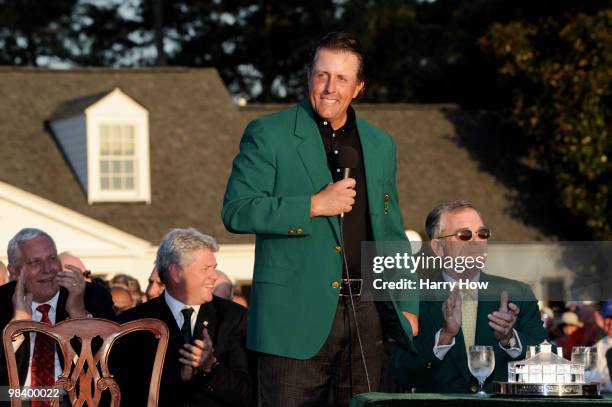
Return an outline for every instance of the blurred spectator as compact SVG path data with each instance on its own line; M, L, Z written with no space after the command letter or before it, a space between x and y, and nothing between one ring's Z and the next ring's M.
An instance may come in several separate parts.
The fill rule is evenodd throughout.
M87 269L81 259L77 257L66 251L59 254L59 259L62 265L62 271L74 271L83 274L85 281L92 282L91 271Z
M117 274L111 279L110 283L110 287L116 286L120 286L126 288L130 293L133 299L135 305L142 303L142 293L140 285L137 279L131 276L124 274Z
M248 308L248 302L245 296L238 292L235 292L232 297L232 301L238 304L244 306L242 307Z
M607 354L612 348L612 301L606 301L601 308L600 314L603 319L603 326L606 336L601 339L596 343L597 351L596 375L595 380L601 383L601 392L612 392L612 388L610 368L607 359Z
M540 312L544 328L550 333L553 328L554 318L554 311L549 307L543 307Z
M135 305L133 298L130 293L126 288L117 285L110 288L110 290L113 302L113 308L116 314L117 315L126 310L134 307Z
M581 331L583 331L580 346L594 346L605 334L604 330L597 325L596 321L597 309L592 305L589 304L579 305L578 314L580 320L584 325Z
M564 357L569 359L573 346L581 346L583 331L583 324L576 313L572 311L565 311L557 322L557 327L561 334L554 340L556 347L562 347Z
M148 285L145 294L148 301L159 296L164 292L165 286L161 281L156 267L154 266L149 277L148 281Z
M226 299L231 299L233 286L231 281L225 273L220 270L216 270L218 275L218 279L216 280L215 285L213 290L213 294L219 297Z
M0 262L0 285L2 285L8 282L9 280L8 270L4 263L1 260Z

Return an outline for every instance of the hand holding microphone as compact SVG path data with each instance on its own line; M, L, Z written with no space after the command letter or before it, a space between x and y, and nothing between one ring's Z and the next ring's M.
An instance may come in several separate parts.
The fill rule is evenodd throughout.
M353 147L342 147L339 151L337 162L339 168L343 169L343 179L334 183L330 183L321 191L311 197L311 204L310 217L321 216L343 216L344 213L350 212L355 201L356 192L355 189L356 182L354 178L350 178L351 169L357 168L359 158L358 153Z

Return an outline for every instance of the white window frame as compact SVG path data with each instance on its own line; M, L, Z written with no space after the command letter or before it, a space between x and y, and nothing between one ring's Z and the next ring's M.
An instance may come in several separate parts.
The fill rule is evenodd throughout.
M110 116L87 116L88 171L88 203L105 202L151 202L150 185L149 142L148 115L123 116L114 115ZM100 129L102 125L128 125L134 127L136 167L134 169L134 190L130 191L106 190L101 189L101 183L100 162L101 158L100 149Z

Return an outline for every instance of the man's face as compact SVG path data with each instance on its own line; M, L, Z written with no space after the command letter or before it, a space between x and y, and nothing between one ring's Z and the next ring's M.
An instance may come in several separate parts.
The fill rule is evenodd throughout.
M358 57L354 53L348 52L336 51L323 48L318 50L315 56L313 66L308 78L309 92L309 98L314 111L322 118L328 120L334 129L341 127L345 122L347 109L354 98L358 96L364 86L364 82L358 80L357 76L360 64Z
M449 236L437 239L432 239L432 245L436 253L440 256L446 256L456 258L460 256L476 258L481 256L486 258L487 241L478 237L477 231L485 226L478 212L470 208L457 210L443 213L441 217L442 230L439 236ZM468 229L472 234L470 241L463 241L453 234L459 231ZM475 269L471 270L466 270L466 278L474 276L478 270Z
M606 333L609 337L612 337L612 317L605 317L603 321L603 328Z
M215 282L218 277L216 270L217 263L213 252L207 249L199 249L190 253L189 257L191 262L180 271L180 282L176 288L181 291L180 296L185 304L190 305L202 304L207 302L212 301ZM169 293L174 296L172 292Z
M162 294L165 286L161 281L158 272L155 266L152 271L148 281L148 285L145 294L148 299L156 298Z
M26 292L33 293L33 300L40 303L47 301L55 295L59 288L56 278L57 274L61 269L61 264L50 240L44 236L40 236L20 244L19 248L21 253L22 266L20 273L27 272L25 284Z

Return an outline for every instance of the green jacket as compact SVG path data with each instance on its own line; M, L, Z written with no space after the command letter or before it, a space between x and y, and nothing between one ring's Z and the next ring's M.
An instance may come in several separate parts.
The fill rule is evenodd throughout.
M493 346L495 355L495 367L493 373L485 382L486 391L493 391L493 381L507 381L507 365L508 361L524 359L527 346L539 344L548 337L542 323L536 299L530 287L518 281L483 273L481 273L479 282L489 282L487 292L479 291L479 296L475 337L475 344ZM451 393L464 393L474 391L477 381L469 372L462 330L455 338L455 343L441 362L433 353L435 335L443 326L442 305L449 293L440 291L437 295L441 298L420 302L419 334L414 343L417 353L398 346L394 348L390 363L392 375L396 381L406 388L415 388L420 392ZM507 353L501 349L488 324L488 314L498 310L500 305L499 298L502 290L508 291L509 301L514 303L521 309L514 328L517 332L522 345L522 355L512 360Z
M318 352L328 336L338 302L339 290L334 283L341 280L342 256L340 252L340 227L338 217L310 217L310 197L321 190L332 181L322 141L309 100L279 112L256 119L247 126L240 144L240 150L235 159L225 194L222 218L226 228L233 233L256 233L255 261L250 305L247 343L249 348L260 352L300 359L310 358ZM362 146L371 223L374 239L391 241L406 240L396 187L396 147L390 136L361 119L357 119L357 126ZM394 303L393 309L418 313L418 303ZM407 320L402 316L399 320L408 337L413 337ZM385 212L385 194L391 197Z

